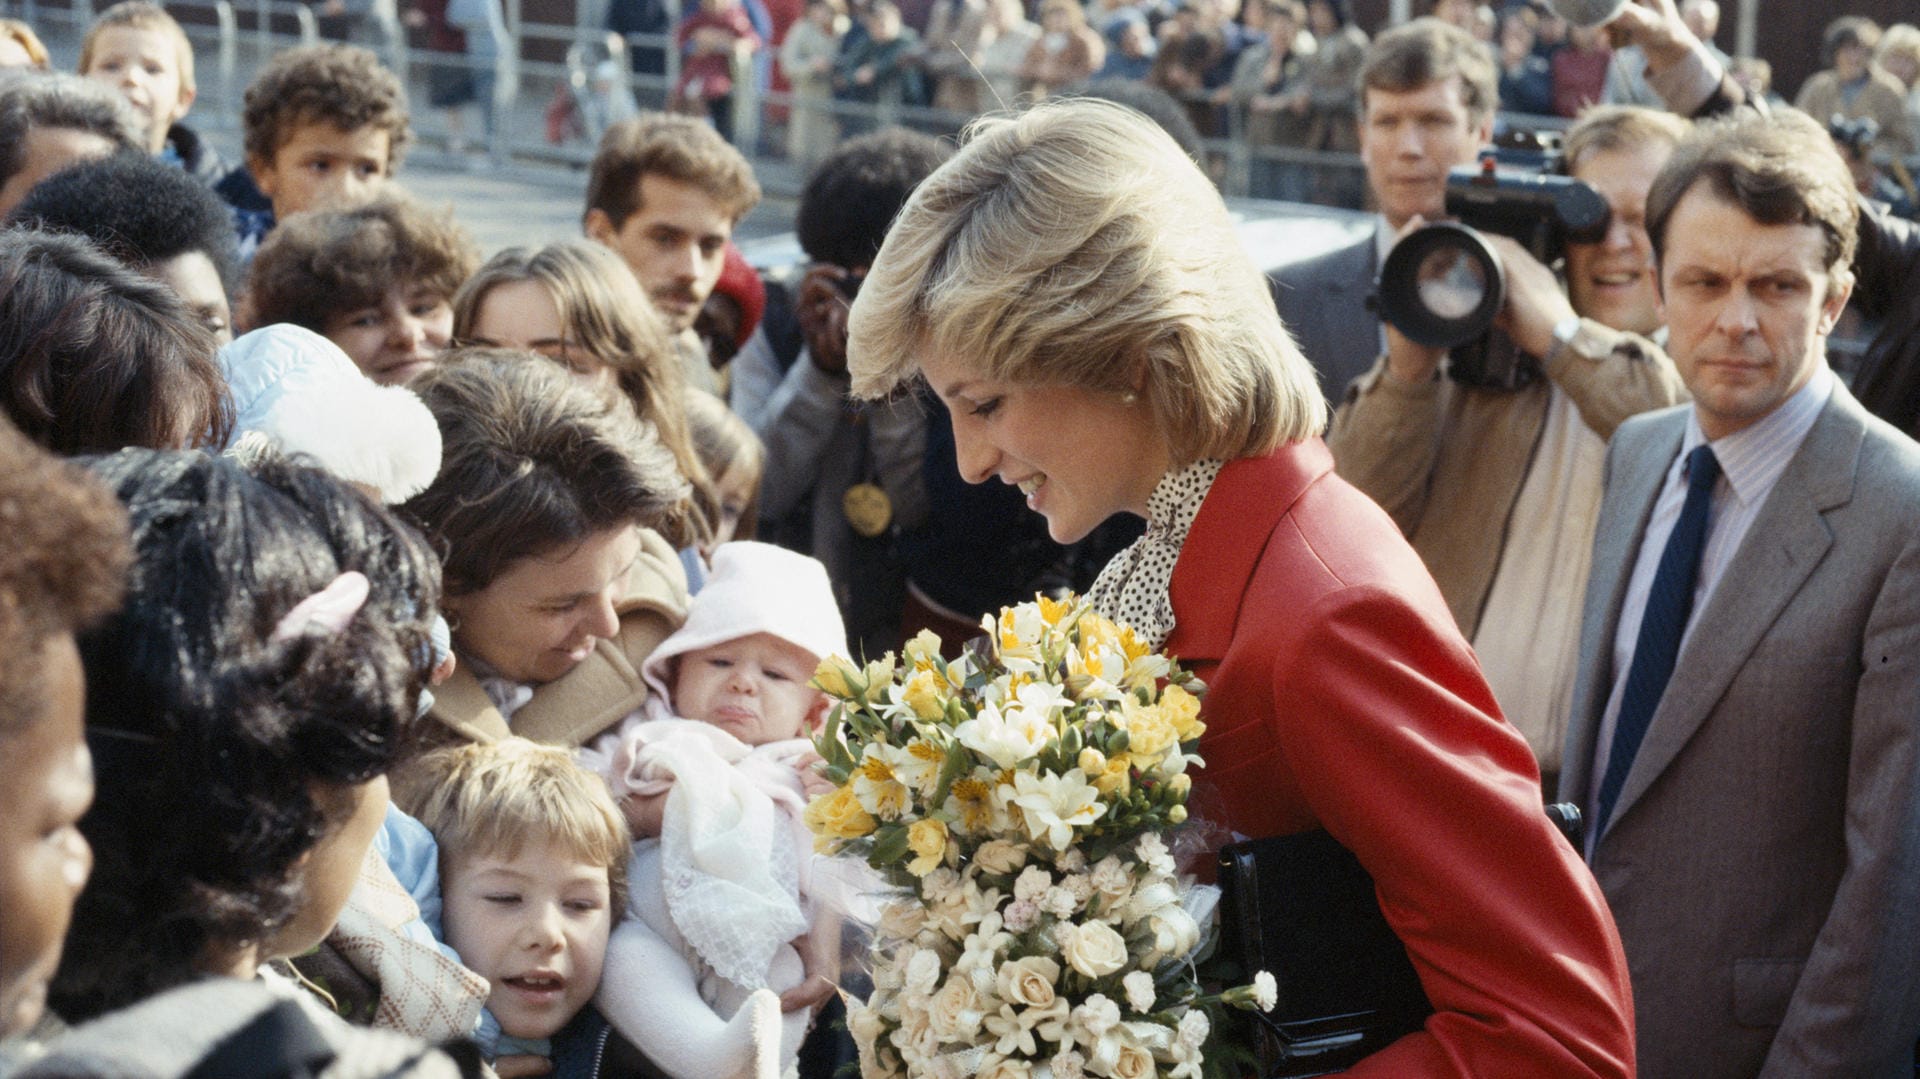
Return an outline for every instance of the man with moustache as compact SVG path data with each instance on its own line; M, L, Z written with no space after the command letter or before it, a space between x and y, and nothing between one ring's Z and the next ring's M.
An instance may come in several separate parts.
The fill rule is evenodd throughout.
M1784 109L1772 116L1746 112L1702 127L1679 146L1649 192L1646 214L1670 331L1668 347L1694 403L1622 423L1613 439L1582 629L1581 658L1561 793L1586 809L1588 859L1615 915L1633 975L1640 1074L1645 1077L1911 1076L1920 1011L1920 719L1920 446L1865 410L1827 367L1826 339L1851 295L1858 209L1848 171L1819 123Z
M1529 740L1550 791L1557 776L1578 658L1579 611L1602 491L1605 441L1627 416L1685 399L1677 372L1651 339L1663 322L1643 218L1646 192L1689 124L1669 113L1614 105L1592 110L1566 134L1565 151L1571 174L1599 190L1612 211L1607 233L1598 243L1567 245L1565 294L1554 274L1513 241L1490 235L1507 274L1507 300L1498 325L1536 363L1541 376L1515 389L1464 385L1444 375L1442 350L1418 345L1389 328L1387 353L1350 391L1327 436L1339 472L1386 507L1423 557L1475 651L1505 715Z
M724 270L726 249L735 225L758 203L761 192L748 161L703 121L680 115L651 112L610 126L590 167L583 224L586 236L616 251L630 267L673 336L690 384L718 393L721 382L693 325Z

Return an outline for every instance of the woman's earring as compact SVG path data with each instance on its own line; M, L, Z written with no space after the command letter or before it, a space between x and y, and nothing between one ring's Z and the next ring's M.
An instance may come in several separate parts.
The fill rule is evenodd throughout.
M1133 391L1125 391L1120 396L1120 400L1123 405L1128 406L1135 405L1138 401L1138 394Z

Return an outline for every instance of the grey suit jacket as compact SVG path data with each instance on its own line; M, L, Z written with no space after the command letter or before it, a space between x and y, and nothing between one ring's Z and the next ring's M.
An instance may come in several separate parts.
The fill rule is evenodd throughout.
M1635 997L1640 1075L1646 1079L1752 1076L1911 1076L1920 1015L1920 447L1837 389L1775 487L1696 622L1620 794L1613 819L1588 856L1614 913L1628 955ZM1689 405L1629 419L1611 440L1608 484L1596 537L1560 796L1584 804L1591 784L1596 734L1614 679L1613 644L1624 593L1664 474L1679 452Z
M1284 266L1272 274L1277 304L1284 323L1318 373L1330 403L1337 408L1352 380L1367 372L1381 353L1380 320L1367 306L1376 274L1376 238L1371 233L1358 242L1310 259Z

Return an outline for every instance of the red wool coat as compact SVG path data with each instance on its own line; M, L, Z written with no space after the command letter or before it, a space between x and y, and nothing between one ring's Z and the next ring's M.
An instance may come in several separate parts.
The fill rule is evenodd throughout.
M1194 779L1197 811L1250 838L1324 828L1354 852L1373 877L1384 914L1407 946L1435 1012L1424 1027L1351 1069L1350 1077L1470 1076L1481 1079L1633 1075L1633 1017L1625 956L1602 896L1586 866L1544 817L1537 769L1523 739L1505 721L1429 573L1384 512L1335 474L1325 444L1317 438L1225 466L1208 495L1181 551L1170 587L1176 626L1166 648L1208 683L1200 751L1209 764Z

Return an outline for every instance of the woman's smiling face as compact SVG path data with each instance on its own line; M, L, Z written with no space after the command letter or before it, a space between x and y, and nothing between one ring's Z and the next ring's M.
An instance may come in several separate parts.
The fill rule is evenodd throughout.
M993 381L953 357L935 356L922 359L922 373L946 406L951 419L960 474L972 484L995 477L1022 490L1030 507L1047 518L1051 537L1062 544L1078 541L1113 514L1127 510L1144 517L1149 496L1171 465L1169 450L1146 403L1114 393L1067 385Z

